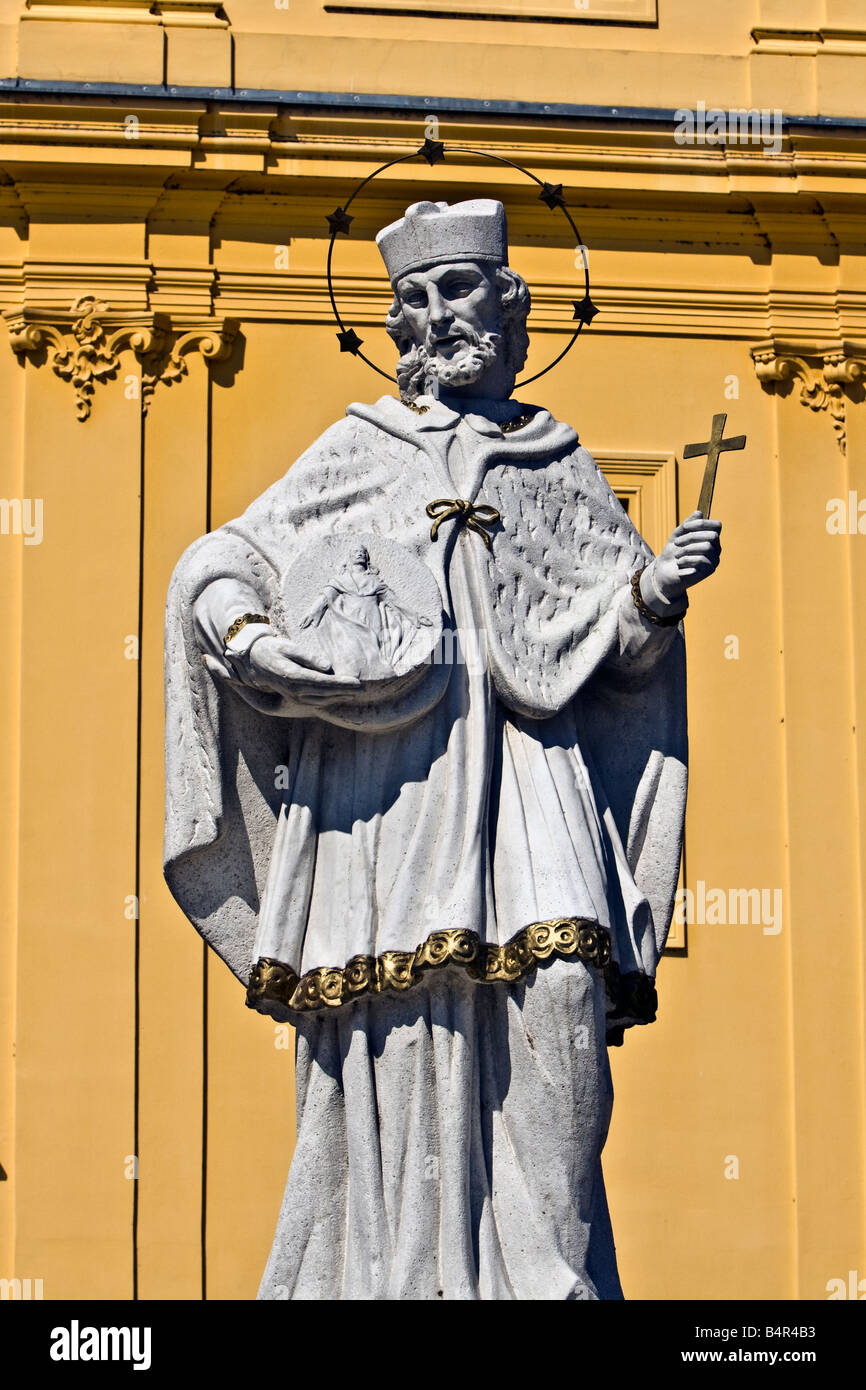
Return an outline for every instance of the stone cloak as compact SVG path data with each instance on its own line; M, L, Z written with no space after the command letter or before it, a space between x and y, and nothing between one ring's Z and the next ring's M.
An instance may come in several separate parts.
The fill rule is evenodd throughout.
M313 724L384 733L417 725L445 697L456 668L435 664L419 685L372 708L342 704L302 720L273 717L265 696L256 710L215 681L203 664L193 628L192 605L209 582L229 576L255 588L279 629L281 574L314 541L334 532L383 534L401 542L431 569L439 582L446 620L455 618L452 592L458 567L464 566L482 605L490 681L507 718L520 723L568 718L619 873L620 889L609 922L619 969L652 977L668 931L679 867L686 786L685 649L681 629L655 627L638 615L629 592L630 577L651 555L602 475L571 429L543 411L510 403L530 420L509 434L482 416L465 422L436 402L422 415L387 396L373 406L354 406L241 516L193 544L183 556L172 580L166 616L167 754L166 876L173 895L196 928L245 984L250 976L259 914L284 795L274 783L296 724ZM472 427L463 497L497 509L502 519L488 552L478 536L447 522L433 544L425 505L435 498L459 496L447 468L447 442ZM400 950L414 951L430 928L408 921ZM318 963L342 968L353 953L348 944L343 958ZM615 1023L641 1022L627 1010Z

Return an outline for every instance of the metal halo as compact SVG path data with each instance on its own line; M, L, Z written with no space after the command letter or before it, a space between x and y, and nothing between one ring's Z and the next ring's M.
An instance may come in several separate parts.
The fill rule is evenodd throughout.
M344 324L338 309L333 288L332 261L335 239L341 232L348 236L348 225L353 219L347 216L349 207L365 187L382 172L403 162L423 157L431 165L445 160L445 144L427 137L418 150L380 165L357 185L344 206L340 206L326 218L331 229L326 266L329 299L339 331L340 350L349 352L386 379L397 384L397 378L376 365L360 349L363 340ZM584 269L584 298L575 302L575 314L578 324L566 346L545 368L520 382L515 382L515 390L536 381L563 360L574 345L583 327L592 322L598 311L591 301L588 259L579 231L564 201L561 185L549 185L527 169L513 161L493 153L469 147L449 146L450 151L469 153L506 165L517 170L541 187L540 199L552 210L561 209L575 236L582 256Z

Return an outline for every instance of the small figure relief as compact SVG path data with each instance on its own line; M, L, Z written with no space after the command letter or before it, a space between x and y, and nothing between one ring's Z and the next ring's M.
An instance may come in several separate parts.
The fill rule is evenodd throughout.
M367 547L360 543L353 550L335 579L327 585L300 623L301 630L314 629L323 654L337 676L354 676L364 680L386 679L403 673L407 657L421 628L433 628L433 619L403 604L372 562Z
M443 605L438 583L429 568L398 541L371 533L359 532L347 534L334 533L313 543L294 560L282 576L281 599L276 616L279 628L292 637L300 657L318 668L332 671L332 680L354 683L359 703L388 691L395 696L416 684L429 669L431 656L441 638Z

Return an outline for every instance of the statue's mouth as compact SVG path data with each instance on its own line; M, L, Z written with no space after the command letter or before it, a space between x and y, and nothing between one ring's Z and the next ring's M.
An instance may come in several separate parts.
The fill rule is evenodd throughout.
M453 356L456 351L467 344L467 339L463 333L453 333L432 339L431 348L436 354L449 358Z

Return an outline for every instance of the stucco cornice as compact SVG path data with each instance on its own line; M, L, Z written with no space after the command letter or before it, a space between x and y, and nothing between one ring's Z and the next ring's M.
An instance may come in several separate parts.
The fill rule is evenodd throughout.
M384 110L311 106L274 93L271 101L230 99L218 93L161 98L144 87L100 95L57 91L36 94L0 89L0 158L5 163L32 162L44 167L87 166L180 169L230 173L272 182L304 170L315 176L318 163L357 162L367 167L409 152L419 144L432 108ZM746 191L814 192L817 187L863 197L858 185L866 171L866 121L798 124L787 118L780 150L775 154L762 145L692 145L675 143L675 112L637 111L625 119L578 107L568 116L536 111L438 111L440 135L446 142L503 151L518 162L561 171L573 187L634 189L636 175L652 175L655 189L695 196L731 197ZM483 162L467 153L449 157L449 170L476 178Z

